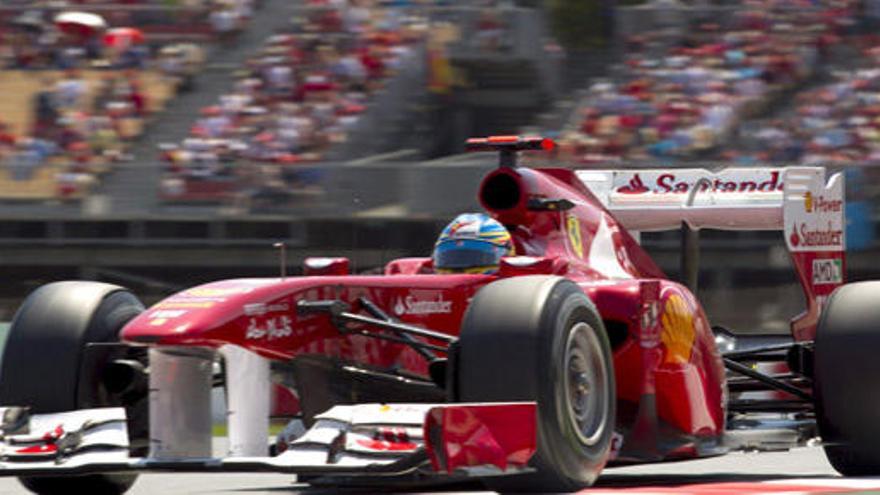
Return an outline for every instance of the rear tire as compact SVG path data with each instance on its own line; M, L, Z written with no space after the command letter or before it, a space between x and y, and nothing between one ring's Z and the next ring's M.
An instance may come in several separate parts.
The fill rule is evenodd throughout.
M15 315L9 330L0 370L0 404L29 406L34 413L62 412L85 408L109 406L107 395L100 382L101 368L106 362L93 362L93 368L83 369L86 344L118 341L118 334L125 323L144 310L144 306L133 294L118 286L93 282L68 281L49 284L41 287L28 296ZM19 480L29 490L39 494L82 493L121 494L128 490L138 477L133 474L95 474L80 476L45 477L23 477ZM128 414L137 418L129 423L129 434L146 430L146 415ZM145 401L135 407L146 408Z
M814 391L819 430L829 462L840 473L847 476L880 475L880 424L877 420L880 415L880 396L877 392L877 384L880 380L880 361L877 357L877 350L880 346L880 281L847 284L836 289L828 301L817 329L815 344L815 370Z
M465 315L460 336L455 375L457 399L467 402L535 401L537 405L537 452L530 462L536 473L484 479L489 488L504 491L572 491L591 485L599 475L609 456L615 420L615 382L609 343L601 318L592 303L576 284L560 277L540 276L525 276L497 281L479 290Z

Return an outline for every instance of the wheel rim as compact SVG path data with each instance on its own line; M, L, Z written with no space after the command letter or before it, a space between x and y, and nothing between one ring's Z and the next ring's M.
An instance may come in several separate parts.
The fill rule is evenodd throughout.
M603 435L607 421L610 389L606 372L603 365L604 357L602 345L594 329L586 323L578 322L569 332L565 350L564 371L564 383L566 410L571 425L581 443L590 446L595 445Z

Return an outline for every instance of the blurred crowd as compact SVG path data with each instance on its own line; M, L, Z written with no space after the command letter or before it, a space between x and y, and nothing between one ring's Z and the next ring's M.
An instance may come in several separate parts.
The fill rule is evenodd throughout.
M331 146L343 142L366 108L370 99L414 53L414 46L425 36L426 20L394 5L384 5L372 0L311 0L289 33L270 35L262 48L247 61L232 91L221 96L216 104L203 108L188 137L180 142L162 145L162 156L168 167L162 186L166 199L211 199L228 195L234 187L239 189L249 202L254 197L275 197L289 191L306 191L317 177L313 170L301 165L321 161ZM228 183L226 190L217 185Z
M0 26L0 62L4 67L0 85L6 93L5 112L0 117L0 164L5 166L5 179L20 183L3 189L0 194L17 196L17 189L27 189L25 182L40 181L54 184L54 196L61 199L77 198L86 194L114 164L129 159L127 149L142 132L151 113L162 108L163 102L177 91L189 89L194 75L204 62L205 54L198 44L178 41L172 36L156 40L138 27L114 26L102 15L87 11L98 6L113 8L148 4L163 8L185 3L188 7L207 8L210 15L232 11L240 21L248 19L253 0L228 0L204 2L130 1L101 1L75 2L16 1L19 10L5 4L3 22ZM37 191L35 195L41 197L46 193Z
M783 162L787 163L868 165L880 163L880 46L865 49L864 68L834 73L832 82L798 94L791 109L784 117L763 122L743 132L742 148L727 150L723 154L724 158L742 163L763 162Z
M625 38L623 63L608 76L585 90L572 120L560 135L559 157L573 164L655 163L715 159L741 163L872 163L880 159L880 41L867 41L880 24L880 0L875 17L865 16L867 0L745 0L730 6L729 15L700 15L698 7L681 17L678 0L652 0L645 6L656 10L655 26ZM234 86L198 112L186 137L159 145L163 171L159 194L168 201L233 201L248 209L259 204L281 204L301 194L319 194L323 170L317 165L334 157L330 151L363 126L367 109L403 66L421 56L428 62L429 86L441 79L433 57L439 39L448 44L461 30L441 35L453 22L429 16L413 5L439 5L442 18L444 2L392 0L306 0L288 28L268 35L259 49L237 68ZM60 196L76 197L114 163L127 160L130 146L157 105L152 86L158 78L177 90L187 89L206 56L196 43L158 41L139 27L122 27L108 16L61 18L96 5L154 5L158 8L205 9L204 19L221 40L230 40L249 18L258 0L139 0L48 2L18 0L21 10L0 29L0 62L30 77L29 125L23 134L0 113L0 160L14 180L28 180L43 164L52 163L61 168ZM513 39L497 1L476 2L463 47L504 54ZM841 47L858 47L851 70L829 72ZM454 77L446 73L443 90L449 91Z
M97 68L140 68L154 58L163 44L178 39L190 38L200 25L210 26L210 30L220 38L227 38L239 32L251 16L255 0L100 0L94 1L42 2L38 1L18 2L22 9L7 11L0 27L0 61L9 69L66 69L86 66ZM168 8L173 13L179 8L188 15L169 16L158 25L146 25L123 9L131 6L146 7L153 6L161 13ZM149 10L133 10L141 16L155 14Z
M12 180L21 181L31 180L43 165L57 165L59 171L57 195L62 199L78 196L87 191L103 173L107 172L112 164L127 159L126 145L141 133L144 120L149 114L150 103L141 76L135 71L102 73L100 78L86 78L75 69L59 74L46 72L39 77L39 89L32 94L31 107L33 114L31 132L17 137L8 123L0 122L0 162L5 165Z
M829 51L853 25L854 3L848 0L770 0L747 0L731 19L697 19L682 27L660 29L628 38L628 55L621 75L607 82L594 84L580 107L574 123L562 136L562 152L577 163L705 158L711 156L733 137L743 120L761 113L785 94L807 82Z

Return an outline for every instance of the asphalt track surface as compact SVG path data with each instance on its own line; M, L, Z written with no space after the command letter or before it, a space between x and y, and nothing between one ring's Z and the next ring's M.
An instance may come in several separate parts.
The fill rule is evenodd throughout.
M621 493L646 494L699 494L726 495L760 493L841 493L857 491L880 494L880 478L842 478L837 476L826 460L821 448L800 448L789 452L767 453L736 453L716 458L692 461L607 469L594 488L580 492L593 495ZM293 476L273 474L237 474L143 474L129 493L135 495L217 494L260 495L329 495L341 491L326 489L312 489L295 483ZM411 494L440 493L454 495L465 493L487 493L478 486L457 486L445 489L419 489L405 492ZM14 479L0 478L0 494L17 494L28 493ZM368 491L344 491L350 495L380 492L375 488ZM384 493L396 493L389 490L380 490Z

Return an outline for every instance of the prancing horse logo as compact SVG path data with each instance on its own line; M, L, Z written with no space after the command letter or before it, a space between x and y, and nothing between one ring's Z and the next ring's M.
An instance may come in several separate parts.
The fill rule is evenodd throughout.
M580 222L576 216L572 215L568 215L566 219L566 229L571 246L574 252L579 258L583 258L583 243L581 233Z

